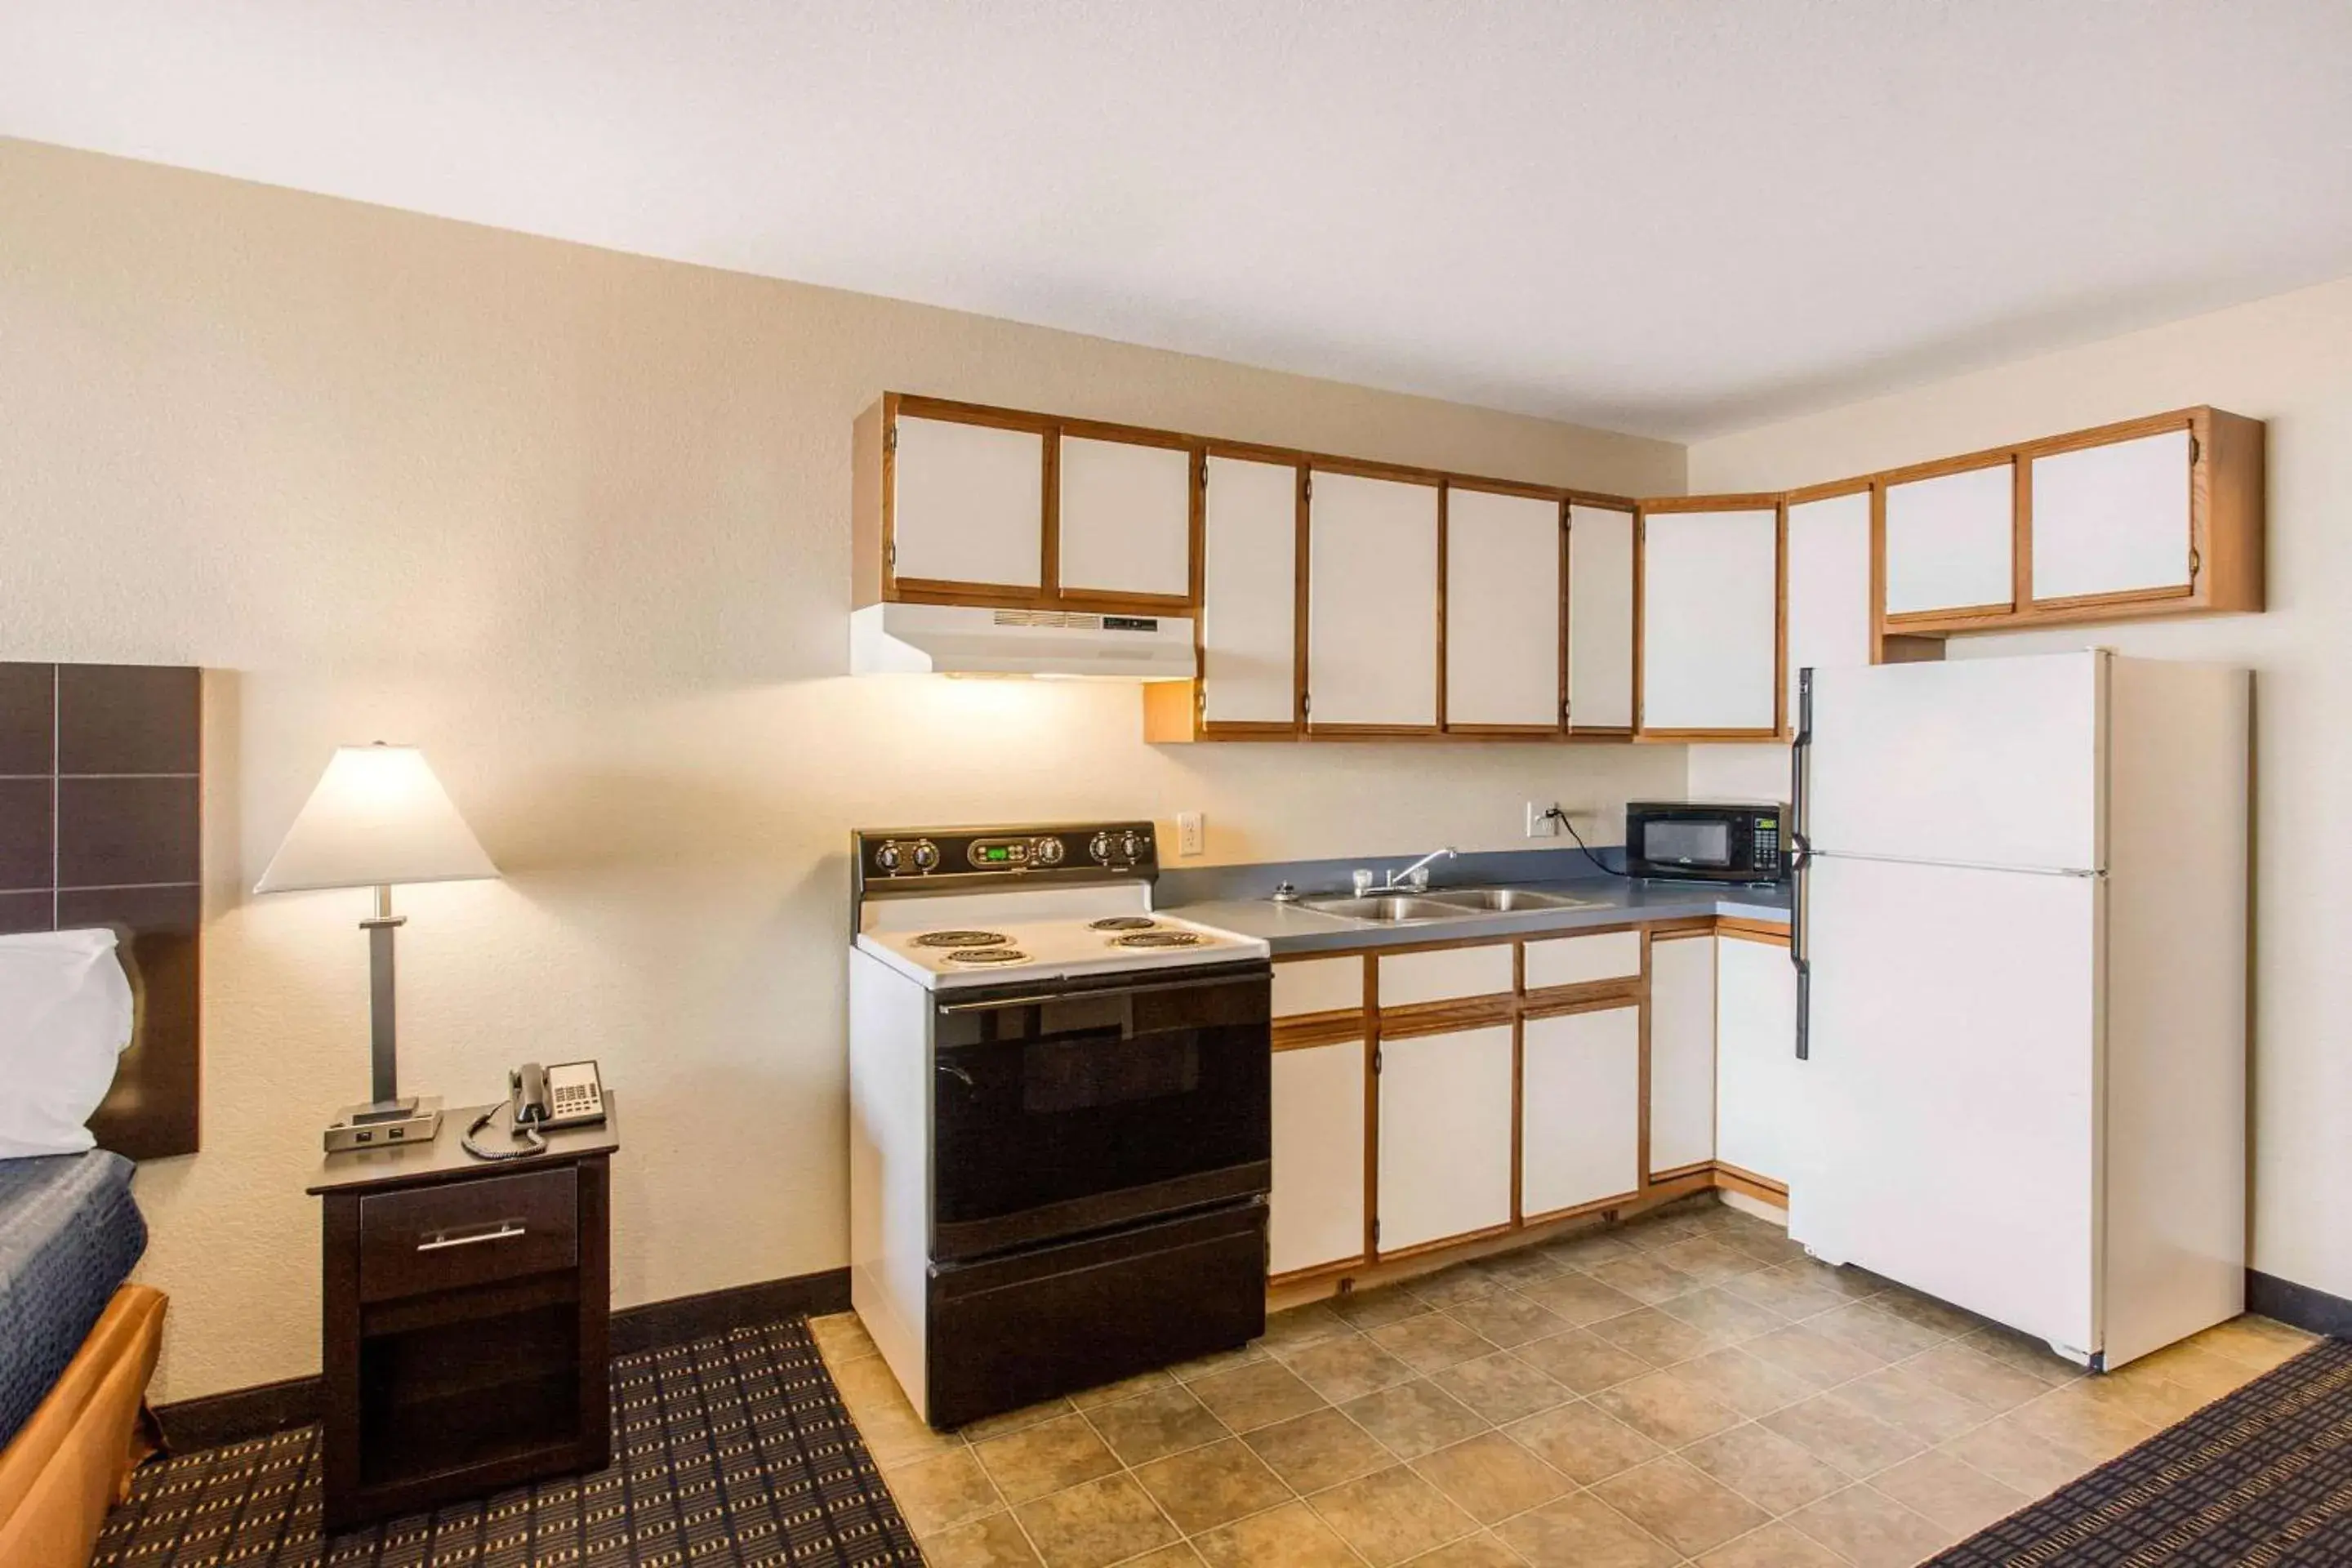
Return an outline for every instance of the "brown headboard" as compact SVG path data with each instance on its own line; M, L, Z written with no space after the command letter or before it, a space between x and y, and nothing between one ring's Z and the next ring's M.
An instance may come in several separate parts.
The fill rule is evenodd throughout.
M201 886L201 673L194 668L0 663L0 932L113 925L131 933L126 951L138 998L139 1035L122 1056L112 1088L89 1124L100 1144L135 1160L189 1153L198 1150L200 1061L198 994Z

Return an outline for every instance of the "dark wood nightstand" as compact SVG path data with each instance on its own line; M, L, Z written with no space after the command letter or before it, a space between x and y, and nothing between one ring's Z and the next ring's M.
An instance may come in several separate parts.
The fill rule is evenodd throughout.
M322 1197L324 1526L330 1531L557 1474L601 1468L610 1461L608 1158L619 1148L614 1094L606 1090L606 1121L549 1133L543 1155L490 1163L465 1152L459 1137L483 1108L452 1109L430 1142L326 1155L308 1192ZM503 1111L484 1141L493 1145L506 1126Z

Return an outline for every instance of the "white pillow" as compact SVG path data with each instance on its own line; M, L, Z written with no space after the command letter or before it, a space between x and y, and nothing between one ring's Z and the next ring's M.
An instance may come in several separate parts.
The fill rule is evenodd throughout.
M93 1148L94 1138L85 1124L111 1086L119 1056L131 1041L133 1024L132 991L116 952L116 934L110 929L0 935L0 1158L77 1152Z

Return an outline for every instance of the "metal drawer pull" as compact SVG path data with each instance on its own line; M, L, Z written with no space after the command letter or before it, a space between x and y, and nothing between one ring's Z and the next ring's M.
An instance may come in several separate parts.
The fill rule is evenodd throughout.
M455 1236L444 1233L416 1245L415 1250L420 1253L502 1240L527 1235L527 1226L517 1221L502 1222L498 1229Z

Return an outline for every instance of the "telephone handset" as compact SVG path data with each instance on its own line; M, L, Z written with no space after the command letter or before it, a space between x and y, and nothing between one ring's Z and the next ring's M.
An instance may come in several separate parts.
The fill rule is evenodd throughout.
M467 1152L483 1160L510 1160L543 1152L547 1146L541 1131L602 1122L606 1115L597 1063L588 1060L545 1067L527 1062L510 1071L508 1109L511 1138L524 1141L518 1146L487 1150L474 1141L495 1119L499 1107L486 1109L461 1140Z

